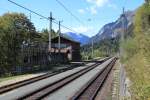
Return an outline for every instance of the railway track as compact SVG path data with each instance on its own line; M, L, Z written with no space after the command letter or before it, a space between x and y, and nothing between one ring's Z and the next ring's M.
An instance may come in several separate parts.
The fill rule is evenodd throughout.
M0 87L0 94L2 94L17 88L30 84L43 79L53 76L59 73L57 72L53 72L55 73L49 73L35 77L21 81L7 85Z
M103 86L103 83L104 85L106 78L107 80L107 76L108 76L116 61L116 58L114 58L107 66L102 69L104 70L102 70L97 74L92 78L94 79L92 79L88 82L87 83L84 87L83 87L76 93L75 94L70 100L94 100L97 95L97 94Z
M64 72L72 69L69 68L64 70L59 70L52 73L46 73L46 74L35 77L21 81L10 84L0 87L0 94L2 94L15 89L29 84L36 82L40 80L45 79L49 77L51 77L55 75L62 73L60 72Z
M64 72L68 70L69 70L71 69L67 69L65 70L60 70L53 73L49 73L35 77L21 81L11 84L0 87L0 94L3 94L10 91L18 88L24 86L38 81L41 80L51 77L62 72ZM109 58L99 61L101 63L108 59Z
M68 84L74 80L78 78L91 70L95 68L102 63L97 63L81 70L70 75L65 77L64 78L52 83L48 85L33 92L27 94L17 99L20 100L20 99L23 100L21 99L26 100L39 100L56 91L62 87ZM108 61L108 57L106 60L105 58L102 62L106 61L107 59Z

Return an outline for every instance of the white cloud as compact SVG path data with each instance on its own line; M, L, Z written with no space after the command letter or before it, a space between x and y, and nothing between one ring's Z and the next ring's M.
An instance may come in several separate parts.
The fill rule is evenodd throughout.
M83 9L79 9L78 12L82 14L86 13L85 12L85 10Z
M94 15L97 14L97 10L101 7L106 6L104 5L109 4L109 0L86 0L86 2L87 2L91 5L90 8L91 9L88 9L91 13L92 14Z
M110 1L108 0L87 0L87 2L91 3L97 6L98 7L102 7Z
M87 7L84 9L79 9L78 12L82 14L86 12L87 11L89 11L92 15L96 15L98 11L98 9L105 6L115 9L117 9L117 6L111 3L110 4L110 0L85 0L89 5L89 7Z

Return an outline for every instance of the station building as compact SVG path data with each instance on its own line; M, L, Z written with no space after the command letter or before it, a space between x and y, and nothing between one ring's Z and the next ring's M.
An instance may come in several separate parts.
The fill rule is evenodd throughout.
M80 42L74 40L67 37L68 36L60 35L60 51L59 48L59 36L56 37L51 40L52 44L52 47L51 52L54 53L58 53L58 52L62 53L66 55L69 61L80 61L81 60L80 49Z
M60 38L60 42L58 43L59 39L59 36L56 37L51 39L51 50L48 50L48 42L46 43L35 44L30 46L23 46L22 51L22 57L21 57L23 60L25 66L43 65L48 65L49 63L53 64L58 63L64 63L72 61L79 61L81 60L80 49L80 43L76 41L65 36L61 35ZM59 44L60 43L60 47L59 49Z

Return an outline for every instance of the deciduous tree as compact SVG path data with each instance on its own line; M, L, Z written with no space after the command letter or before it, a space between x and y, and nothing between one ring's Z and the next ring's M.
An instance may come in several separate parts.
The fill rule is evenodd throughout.
M34 38L37 36L34 25L33 24L24 14L20 13L7 13L2 16L0 16L0 48L0 65L1 69L5 70L6 71L10 69L11 67L15 66L20 63L21 63L19 58L19 53L21 52L21 48L26 42L26 44L30 44L30 43L34 42Z

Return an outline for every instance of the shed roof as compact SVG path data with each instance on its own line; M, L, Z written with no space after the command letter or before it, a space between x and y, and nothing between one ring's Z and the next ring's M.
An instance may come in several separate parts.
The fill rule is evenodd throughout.
M81 43L71 38L66 35L61 34L60 37L61 38L62 38L71 42L80 44ZM60 36L55 36L57 37L52 38L51 42L52 40L52 42L59 39L57 38Z

